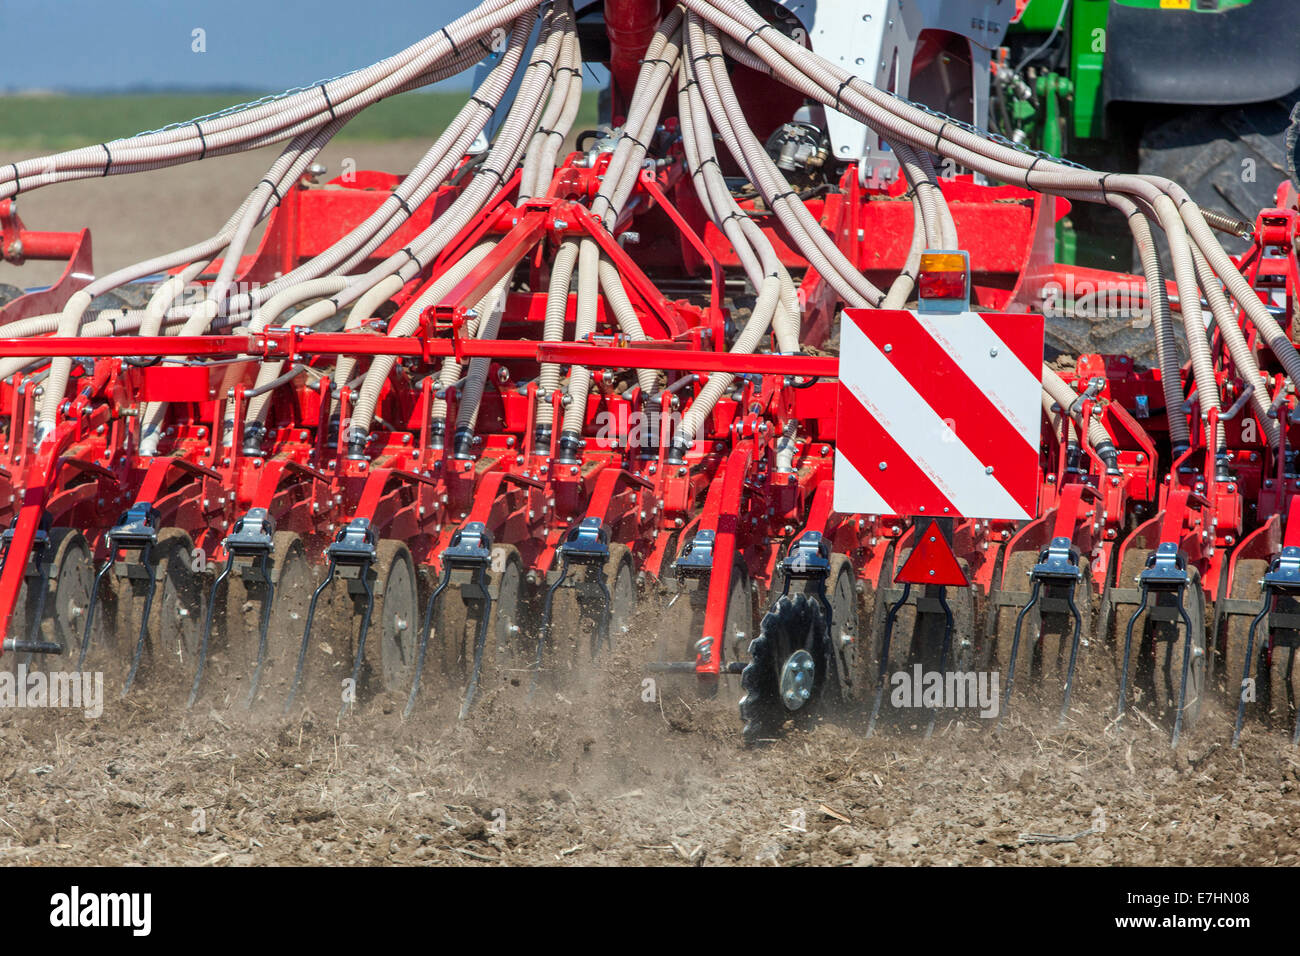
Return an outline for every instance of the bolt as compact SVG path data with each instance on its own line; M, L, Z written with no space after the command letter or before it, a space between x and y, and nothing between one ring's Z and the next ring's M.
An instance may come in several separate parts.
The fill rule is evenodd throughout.
M893 348L892 344L888 343L884 345L883 350L886 354L892 352L892 348Z
M887 464L885 461L881 461L878 466L880 471L883 471L887 469Z
M986 466L985 471L986 475L992 475L994 472L994 466Z

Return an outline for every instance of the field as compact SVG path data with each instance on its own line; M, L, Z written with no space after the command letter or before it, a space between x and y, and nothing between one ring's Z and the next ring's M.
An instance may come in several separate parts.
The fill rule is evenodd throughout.
M121 95L33 95L0 97L0 151L20 150L47 151L73 148L151 130L169 124L202 117L238 104L257 100L261 94L242 91L237 93ZM338 135L339 142L384 141L428 136L442 130L466 101L465 93L412 92L385 100L359 114ZM595 96L589 95L577 120L580 127L595 125Z

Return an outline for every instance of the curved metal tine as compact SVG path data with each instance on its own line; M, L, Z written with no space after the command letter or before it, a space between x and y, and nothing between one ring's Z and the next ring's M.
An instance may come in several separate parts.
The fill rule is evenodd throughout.
M284 707L284 713L288 713L295 699L302 678L311 629L318 600L326 588L332 583L336 569L335 562L331 560L324 578L314 591L308 607L302 640L296 666L295 673L289 694Z
M117 549L110 544L110 552L106 561L97 573L93 581L87 611L83 637L76 670L80 672L84 670L84 664L88 651L97 603L97 598L102 581L112 567Z
M882 701L888 665L891 636L895 620L899 611L906 602L910 594L911 584L905 582L902 594L898 601L890 607L886 617L879 662L877 688L868 727L865 736L870 738L873 734Z
M1071 585L1067 597L1068 606L1074 621L1074 630L1065 684L1063 690L1063 698L1057 726L1063 726L1067 718L1072 691L1072 686L1081 639L1081 614L1075 602L1074 591L1077 586L1088 587L1086 580L1082 579Z
M412 687L402 717L408 717L413 712L420 687L422 672L425 664L428 641L431 634L433 612L439 598L448 586L450 579L450 567L444 566L439 582L428 598L423 618L415 672Z
M137 641L130 670L120 696L125 698L133 684L142 658L156 585L156 569L152 562L152 544L145 544L142 549L142 562L148 574L148 583Z
M1180 739L1192 653L1192 622L1185 608L1184 595L1186 588L1180 588L1178 594L1178 607L1180 616L1185 625L1184 654L1179 697L1171 743L1171 749L1176 748Z
M205 615L203 632L199 650L196 672L189 697L186 705L187 709L192 708L198 696L205 668L216 601L221 587L228 578L234 563L234 554L230 553L224 567L213 583L209 596Z
M1125 715L1127 696L1127 688L1132 636L1135 623L1148 606L1149 590L1144 585L1140 603L1128 622L1126 631L1117 716L1117 724L1121 723Z
M1271 609L1272 597L1271 588L1266 584L1263 589L1264 594L1263 605L1252 621L1249 630L1242 678L1237 691L1239 699L1232 740L1232 747L1238 747L1244 722L1246 699L1245 689L1248 685L1253 657L1254 642L1258 626Z
M1030 598L1017 616L1009 658L1007 680L1007 685L1002 706L994 730L1001 729L1003 716L1008 712L1013 690L1016 663L1024 618L1039 600L1041 585L1041 578L1034 578Z
M534 695L537 688L544 659L545 648L550 639L552 622L553 600L554 594L566 578L568 571L568 558L562 555L560 574L552 585L548 588L544 602L543 617L539 631L534 666L534 671L528 696L529 701Z
M363 571L361 577L366 596L366 605L363 613L351 679L350 695L345 695L340 708L339 717L347 714L355 702L358 691L358 684L373 608L374 594L367 567Z
M946 600L946 588L940 586L938 599L945 615L945 629L939 665L939 672L941 680L946 680L946 673L947 659L950 648L954 625L954 620L951 609ZM936 721L938 708L932 708L924 738L929 739L932 735Z
M489 627L492 602L485 575L484 569L481 565L475 569L475 582L485 597L480 601L482 608L477 628L473 662L471 675L458 718L462 720L467 717L479 683L482 661Z
M269 565L269 556L264 552L259 560L265 591L264 601L259 626L259 640L257 661L250 685L250 690L244 705L246 709L251 708L254 702L264 667L268 642L269 625L275 593L275 589Z

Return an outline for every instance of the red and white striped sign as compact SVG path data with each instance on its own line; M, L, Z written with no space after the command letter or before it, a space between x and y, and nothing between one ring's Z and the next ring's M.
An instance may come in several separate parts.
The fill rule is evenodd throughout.
M833 509L840 513L1025 520L1035 514L1037 504L1044 321L1041 315L976 313L945 315L846 309L841 322L840 372Z

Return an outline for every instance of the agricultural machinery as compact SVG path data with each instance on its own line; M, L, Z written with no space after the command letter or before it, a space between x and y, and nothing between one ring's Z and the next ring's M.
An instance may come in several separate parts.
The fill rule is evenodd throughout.
M1012 6L954 0L827 2L491 0L375 66L246 107L81 149L0 165L4 259L65 261L59 281L0 307L0 635L15 667L104 670L127 692L266 708L354 708L389 697L407 713L452 698L464 718L488 695L552 688L652 622L659 639L646 672L738 706L750 742L832 709L875 729L895 709L888 687L896 672L1002 672L1005 708L1028 686L1068 720L1079 703L1164 721L1175 744L1217 688L1233 713L1297 730L1293 665L1300 632L1300 528L1294 396L1300 200L1289 182L1255 218L1249 250L1231 258L1213 235L1237 227L1161 177L1093 171L984 131L999 46ZM17 215L22 194L75 179L133 174L277 143L284 147L226 223L202 242L96 277L87 233L34 232ZM410 173L350 172L323 183L317 152L372 102L475 68L473 92ZM1140 277L1057 263L1053 230L1074 204L1100 204L1118 213L1141 257ZM1151 365L1119 350L1062 354L1043 340L1076 330L1095 341L1102 323L1153 346ZM593 131L573 129L589 61L608 66L610 122ZM1132 297L1123 319L1088 304L1115 294ZM1155 250L1157 232L1170 249L1171 275Z

